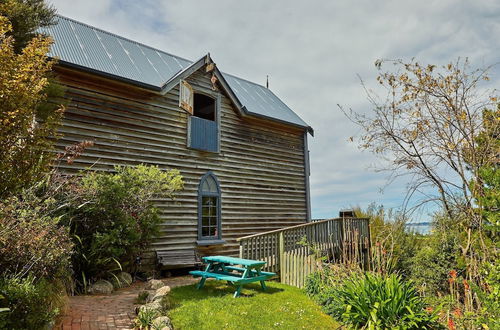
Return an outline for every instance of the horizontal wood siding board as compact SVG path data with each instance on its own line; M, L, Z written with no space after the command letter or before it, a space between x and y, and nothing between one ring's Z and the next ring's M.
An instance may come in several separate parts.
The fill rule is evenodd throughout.
M161 233L153 245L156 250L175 251L198 249L203 253L203 249L196 245L197 233L197 192L199 180L209 169L217 175L221 186L222 236L228 244L208 248L210 252L238 256L239 246L236 239L240 237L304 223L307 215L305 195L303 140L303 131L296 128L259 119L242 119L232 107L230 100L223 94L221 98L220 153L210 153L187 148L187 131L189 115L178 107L178 87L163 97L117 84L70 70L61 70L60 79L67 87L67 97L71 99L66 112L61 137L56 144L58 150L63 150L66 146L86 140L95 141L93 145L71 164L60 162L61 170L73 173L91 167L98 170L113 171L113 165L136 165L141 163L158 165L161 169L178 168L185 179L185 190L179 193L176 199L158 198L154 202L158 206L162 220ZM210 76L199 71L187 80L195 88L212 88Z

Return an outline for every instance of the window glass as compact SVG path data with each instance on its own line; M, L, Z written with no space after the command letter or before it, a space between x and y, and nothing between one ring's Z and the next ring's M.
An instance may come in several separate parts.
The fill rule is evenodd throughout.
M200 239L220 239L220 205L220 194L215 176L211 175L203 177L200 187L199 210L199 228L200 232L199 235Z

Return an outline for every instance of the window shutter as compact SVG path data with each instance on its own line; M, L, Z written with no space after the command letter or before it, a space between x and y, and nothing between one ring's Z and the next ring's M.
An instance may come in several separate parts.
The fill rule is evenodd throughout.
M188 83L184 80L180 80L180 85L179 106L190 114L193 115L193 90L189 83Z

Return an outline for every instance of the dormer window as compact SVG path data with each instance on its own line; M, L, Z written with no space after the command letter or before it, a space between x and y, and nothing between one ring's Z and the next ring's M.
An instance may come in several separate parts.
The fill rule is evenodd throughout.
M219 123L220 95L210 90L201 89L194 89L185 81L181 81L180 86L180 98L179 103L180 107L184 109L191 115L188 119L188 147L192 149L211 152L219 152Z

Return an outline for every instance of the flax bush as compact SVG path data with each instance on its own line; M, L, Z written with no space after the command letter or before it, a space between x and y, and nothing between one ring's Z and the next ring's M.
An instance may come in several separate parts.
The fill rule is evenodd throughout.
M341 323L355 329L436 329L443 328L439 325L437 312L427 308L425 301L421 297L411 281L403 281L401 277L395 274L385 275L375 273L345 272L349 275L340 278L335 275L340 273L330 271L325 274L315 274L309 278L306 290L316 301L322 305L325 312ZM328 278L333 276L337 278Z

